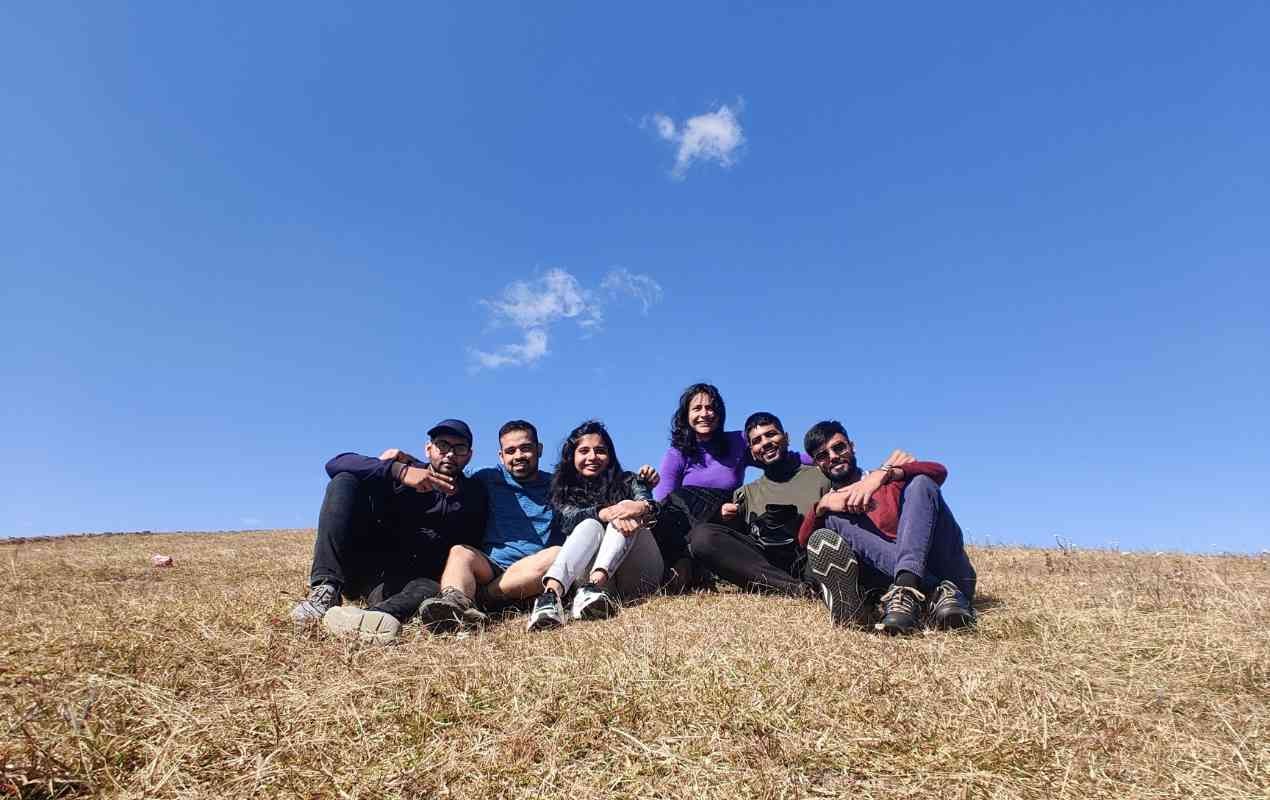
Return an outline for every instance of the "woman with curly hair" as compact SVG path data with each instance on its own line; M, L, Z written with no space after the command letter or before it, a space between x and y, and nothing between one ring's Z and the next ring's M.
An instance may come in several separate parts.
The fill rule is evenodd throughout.
M602 423L592 419L574 429L563 444L560 461L553 476L549 499L566 542L543 579L544 591L535 602L526 627L531 631L557 627L565 623L563 600L574 585L585 580L575 591L570 615L574 620L606 618L617 612L620 602L633 600L657 591L664 569L660 551L648 527L656 517L657 505L651 494L659 475L647 464L636 474L623 471L610 435Z

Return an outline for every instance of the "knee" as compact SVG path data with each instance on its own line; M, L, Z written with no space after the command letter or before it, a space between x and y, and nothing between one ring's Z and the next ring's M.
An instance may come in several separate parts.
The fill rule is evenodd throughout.
M570 535L578 535L597 538L603 535L606 526L598 520L594 518L589 518L577 524Z
M904 489L904 494L906 498L914 495L930 497L938 496L940 493L940 487L933 479L925 475L918 475L908 481Z
M447 564L467 564L471 563L475 555L469 547L462 545L454 545L450 547Z
M351 496L355 494L360 486L360 482L353 474L346 472L340 472L329 480L326 490L326 495L328 498L334 496Z
M689 550L693 557L708 560L715 552L718 540L719 533L711 527L705 526L699 526L694 528L689 532L688 539Z

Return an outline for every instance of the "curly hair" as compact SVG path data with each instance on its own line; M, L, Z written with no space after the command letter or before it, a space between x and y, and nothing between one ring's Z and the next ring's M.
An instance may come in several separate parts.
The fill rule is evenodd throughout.
M588 420L572 430L562 445L560 459L555 469L550 488L550 504L558 509L565 506L607 506L629 498L629 491L624 480L625 475L618 458L612 438L603 423L597 420ZM579 474L574 463L574 458L580 438L589 435L599 435L610 455L609 463L601 474L593 478L586 478Z
M688 386L681 395L676 409L671 420L670 442L672 447L680 451L687 462L700 461L702 457L702 443L698 440L696 432L690 427L688 418L690 402L697 394L704 394L709 397L716 412L718 424L715 433L723 430L726 420L726 406L719 390L712 384L701 382Z

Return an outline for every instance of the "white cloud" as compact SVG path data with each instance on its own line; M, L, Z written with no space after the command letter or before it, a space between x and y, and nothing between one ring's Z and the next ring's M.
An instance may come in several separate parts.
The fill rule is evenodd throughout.
M658 136L664 140L678 145L675 164L671 174L677 178L683 178L688 168L696 161L714 161L727 168L735 162L739 148L746 142L738 116L743 105L739 99L734 108L721 104L718 110L691 117L678 127L668 115L657 113L650 116Z
M575 319L585 327L598 325L603 319L598 305L571 273L561 269L553 269L534 282L516 281L506 287L499 298L481 302L491 308L496 321L508 322L522 328L544 327L560 319Z
M643 313L647 313L651 306L660 301L663 293L660 285L648 275L640 274L635 274L624 268L618 267L609 271L601 283L601 288L609 293L613 298L627 293L636 298L641 304Z
M487 352L473 349L472 354L477 368L493 369L514 364L532 364L548 353L546 330L530 329L524 332L524 343L504 345L494 352Z
M549 354L549 329L561 320L572 320L586 333L598 331L602 325L604 305L629 295L640 302L644 313L662 297L662 288L649 276L618 268L609 271L600 284L600 292L588 290L568 271L556 268L531 281L518 280L508 284L496 298L480 301L490 310L494 326L510 325L521 329L523 340L519 343L504 344L491 351L469 348L473 370L492 369L514 365L531 365Z

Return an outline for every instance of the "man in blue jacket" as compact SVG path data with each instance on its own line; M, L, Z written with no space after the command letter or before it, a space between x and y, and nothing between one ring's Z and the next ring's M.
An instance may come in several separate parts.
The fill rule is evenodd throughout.
M292 620L302 624L319 620L329 632L354 635L377 644L391 641L424 600L438 593L441 574L451 547L462 544L478 545L484 538L490 501L483 483L464 476L463 469L472 459L472 433L467 423L447 418L429 429L425 462L397 449L389 449L376 458L346 452L335 457L325 466L330 479L320 513L307 598L292 609ZM365 610L341 605L342 597L366 597L370 606Z
M478 471L472 477L486 488L490 503L488 525L482 546L462 544L452 548L441 579L441 595L426 600L419 609L422 621L433 632L440 633L483 624L486 616L477 608L495 609L537 596L542 590L542 580L564 541L548 500L552 474L539 470L542 448L535 426L523 420L511 420L499 429L499 466Z

